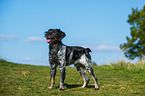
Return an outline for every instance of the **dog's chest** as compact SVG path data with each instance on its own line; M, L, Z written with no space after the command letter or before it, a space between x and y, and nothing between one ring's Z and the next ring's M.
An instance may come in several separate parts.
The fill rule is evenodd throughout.
M62 63L62 61L64 61L65 60L66 46L62 46L60 45L60 46L56 46L52 48L50 47L50 51L49 51L49 61L50 63L56 63L59 64ZM63 62L64 63L64 62Z

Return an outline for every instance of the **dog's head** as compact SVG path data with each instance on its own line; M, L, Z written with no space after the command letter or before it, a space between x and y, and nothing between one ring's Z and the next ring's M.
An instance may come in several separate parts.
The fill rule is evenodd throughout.
M55 42L60 41L65 37L65 33L63 32L59 29L49 29L46 33L45 31L46 42L50 43L54 43Z

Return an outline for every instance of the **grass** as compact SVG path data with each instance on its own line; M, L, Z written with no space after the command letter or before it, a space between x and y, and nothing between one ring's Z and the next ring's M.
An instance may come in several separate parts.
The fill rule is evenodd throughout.
M50 70L49 66L39 66L29 65L17 64L0 59L0 95L3 96L11 95L22 96L30 95L35 96L39 96L60 95L69 95L86 96L84 95L94 96L98 95L99 96L132 96L130 95L143 96L145 93L145 63L141 62L139 62L135 64L128 63L123 61L107 65L99 66L94 66L94 71L96 76L97 76L100 89L99 91L94 90L94 84L93 80L90 76L88 73L88 75L90 79L89 85L85 88L79 88L83 83L83 78L80 76L75 68L67 67L66 70L66 77L65 86L64 86L66 90L64 91L60 91L58 90L59 86L60 76L59 69L57 69L55 84L53 88L54 89L46 89L47 86L49 86L50 81Z

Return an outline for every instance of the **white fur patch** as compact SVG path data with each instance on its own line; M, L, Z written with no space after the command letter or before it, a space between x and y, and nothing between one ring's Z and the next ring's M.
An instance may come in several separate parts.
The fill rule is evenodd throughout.
M83 54L80 59L79 59L74 63L77 64L75 63L80 63L84 65L90 67L88 66L93 66L91 64L91 60L87 58L85 54Z

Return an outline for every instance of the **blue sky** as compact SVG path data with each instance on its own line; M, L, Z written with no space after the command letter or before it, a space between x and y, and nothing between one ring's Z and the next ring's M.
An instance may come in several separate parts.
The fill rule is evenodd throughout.
M49 65L48 60L48 45L45 41L44 32L51 28L59 28L66 33L66 37L63 39L63 43L70 46L79 46L88 47L92 49L92 61L95 61L98 65L107 64L111 62L115 62L119 60L125 60L123 52L119 49L119 45L126 42L126 36L130 36L130 25L127 23L128 15L131 14L132 8L142 9L144 4L145 4L145 0L0 0L0 57L9 61L18 63L38 65Z

